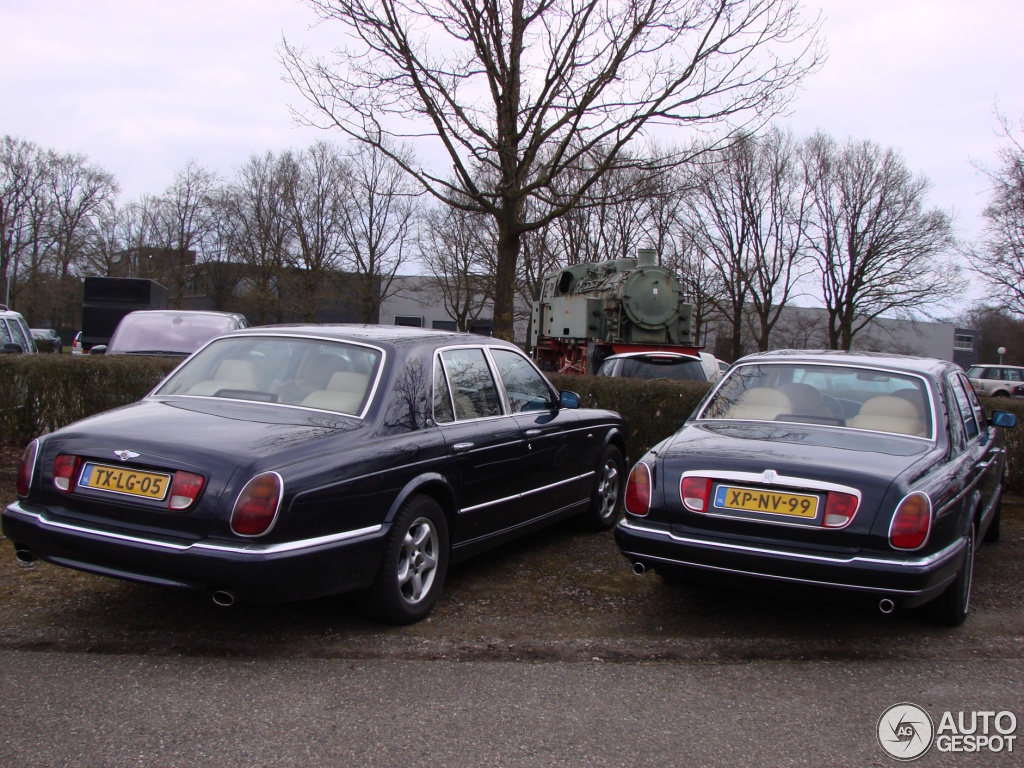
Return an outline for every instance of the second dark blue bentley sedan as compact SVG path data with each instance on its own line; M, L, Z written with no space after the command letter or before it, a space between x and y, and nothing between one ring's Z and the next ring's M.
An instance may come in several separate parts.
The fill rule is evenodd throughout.
M750 356L737 362L678 432L651 449L631 471L626 490L626 516L616 529L617 543L638 573L650 568L667 577L695 573L772 584L790 584L871 596L883 612L927 603L938 622L957 626L967 617L977 542L997 539L1006 458L997 428L1016 426L1015 415L997 411L987 417L963 371L949 362L889 355L781 351Z
M625 429L617 413L579 408L577 395L556 392L528 358L512 344L480 336L377 326L275 326L231 332L205 345L140 402L84 420L33 441L26 450L17 477L18 500L3 511L3 530L23 562L34 558L116 578L208 591L216 602L289 600L358 590L370 611L389 622L410 623L428 615L442 587L449 563L568 516L579 515L592 529L610 529L619 515L624 484Z

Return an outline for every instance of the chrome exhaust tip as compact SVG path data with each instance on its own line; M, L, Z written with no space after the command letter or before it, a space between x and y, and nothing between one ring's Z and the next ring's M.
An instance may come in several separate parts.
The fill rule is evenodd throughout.
M642 575L646 572L646 567L643 563L639 562L635 562L633 565L633 572L637 575Z
M217 590L212 592L211 597L214 604L221 607L230 607L235 603L236 599L234 593L226 590Z
M881 613L888 615L894 612L895 606L894 602L890 599L884 598L879 601L878 607Z

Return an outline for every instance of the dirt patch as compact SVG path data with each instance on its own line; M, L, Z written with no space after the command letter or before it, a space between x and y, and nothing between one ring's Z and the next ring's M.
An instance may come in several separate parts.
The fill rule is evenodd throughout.
M276 605L239 605L223 610L201 595L122 582L41 563L26 568L17 564L9 541L0 541L0 648L176 655L485 659L646 660L845 659L923 657L966 658L1023 658L1024 644L1024 503L1015 497L1004 505L1002 542L979 549L971 618L958 630L935 628L913 611L885 617L869 607L797 600L789 593L750 593L713 585L669 583L652 574L636 577L618 551L610 533L590 534L567 522L454 567L435 611L427 620L410 627L385 627L362 618L345 597ZM0 502L6 505L15 498L14 481L20 449L0 445Z

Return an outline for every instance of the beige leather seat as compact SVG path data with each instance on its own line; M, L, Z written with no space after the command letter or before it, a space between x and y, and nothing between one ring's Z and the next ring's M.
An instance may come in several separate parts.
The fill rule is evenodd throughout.
M257 391L259 388L256 383L255 369L252 363L246 360L228 359L221 362L214 374L214 378L199 382L183 394L211 396L222 390L234 390Z
M847 426L852 428L919 436L926 436L926 426L921 413L915 405L903 397L884 395L871 398L864 403L857 415L847 421Z
M725 418L734 419L757 420L773 420L781 414L793 413L793 404L786 394L776 389L766 388L754 388L744 392L726 414Z

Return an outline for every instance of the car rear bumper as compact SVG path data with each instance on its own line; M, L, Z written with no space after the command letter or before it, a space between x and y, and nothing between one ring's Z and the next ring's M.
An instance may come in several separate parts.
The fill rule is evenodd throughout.
M626 518L615 528L615 537L622 554L633 564L663 572L694 572L717 573L758 580L788 583L808 588L856 593L878 599L890 599L896 606L911 607L922 604L938 596L953 580L963 561L966 541L961 539L939 552L926 556L838 555L817 553L801 550L756 546L706 537L700 538L680 535L667 526Z
M170 538L156 538L62 522L48 518L45 511L15 501L2 514L3 533L14 545L20 560L36 559L101 575L156 585L230 594L232 598L256 603L310 598L357 590L370 585L379 567L385 526L379 525L301 541L267 544L252 541L206 540L192 542Z

